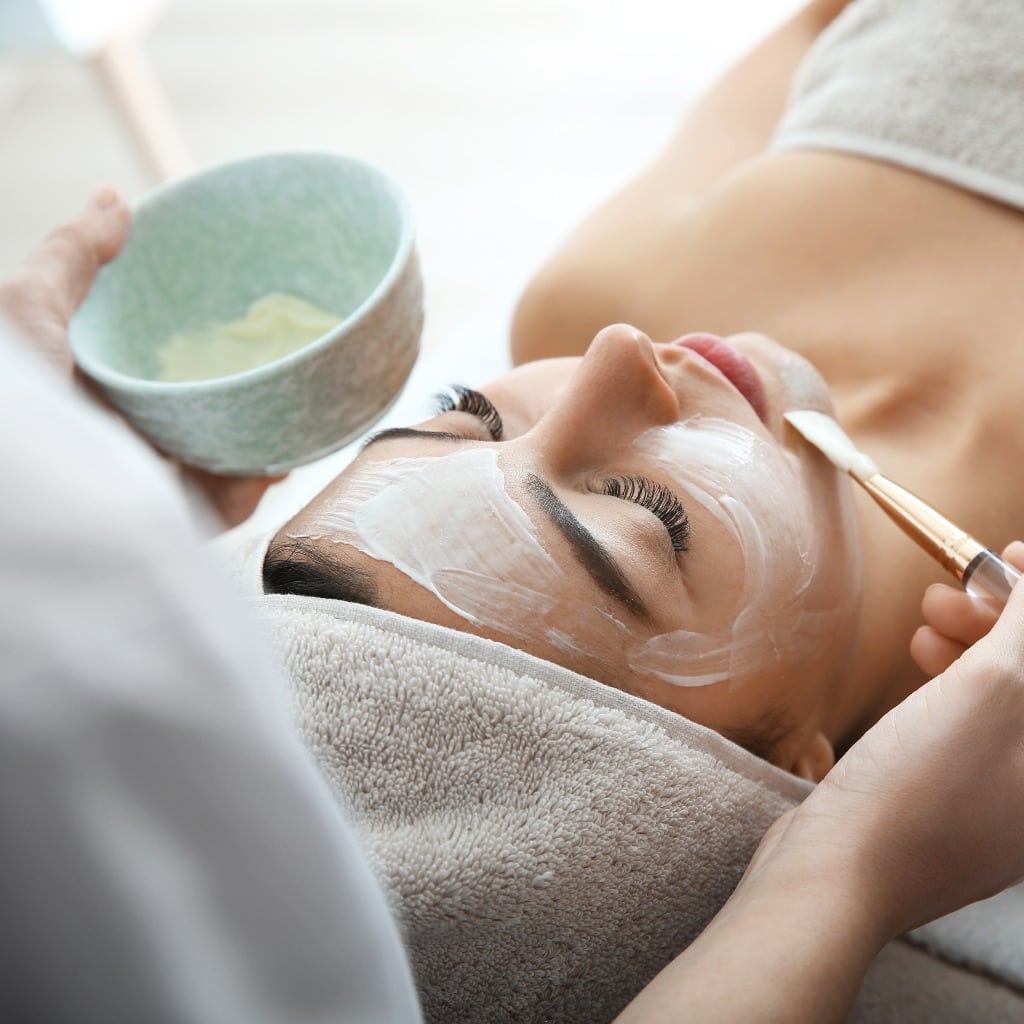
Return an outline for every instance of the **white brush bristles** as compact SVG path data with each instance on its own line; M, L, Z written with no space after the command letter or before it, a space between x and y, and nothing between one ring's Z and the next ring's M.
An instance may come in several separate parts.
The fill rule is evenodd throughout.
M785 413L784 418L807 440L821 451L835 466L861 480L879 473L878 467L868 456L861 452L833 418L823 413L809 410L799 410Z

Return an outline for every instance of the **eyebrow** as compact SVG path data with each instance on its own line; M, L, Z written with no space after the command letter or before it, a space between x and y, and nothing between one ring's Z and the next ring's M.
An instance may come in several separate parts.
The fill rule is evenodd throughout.
M404 427L396 427L381 430L371 435L363 442L360 451L365 451L373 445L379 442L397 439L420 438L437 440L439 439L454 442L479 442L479 439L469 437L447 431L429 431L416 428Z
M654 619L649 608L629 582L618 564L607 550L560 500L546 481L534 474L529 474L527 479L530 491L551 523L568 542L577 558L594 581L606 594L642 621L649 623ZM469 442L475 439L445 431L431 431L407 427L397 427L382 430L370 436L363 444L361 452L379 442L387 440L417 438L455 442Z
M601 589L638 618L649 623L653 619L650 610L626 578L621 568L606 549L576 517L568 507L557 497L548 483L534 473L527 476L529 490L553 525L569 543L574 553L584 568Z

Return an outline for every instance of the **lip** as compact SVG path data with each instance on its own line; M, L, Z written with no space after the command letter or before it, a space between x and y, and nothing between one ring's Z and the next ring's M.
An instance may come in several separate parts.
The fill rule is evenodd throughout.
M684 335L670 344L674 346L687 349L708 363L724 377L745 399L763 423L767 424L767 398L762 381L750 360L732 344L719 336L704 333Z

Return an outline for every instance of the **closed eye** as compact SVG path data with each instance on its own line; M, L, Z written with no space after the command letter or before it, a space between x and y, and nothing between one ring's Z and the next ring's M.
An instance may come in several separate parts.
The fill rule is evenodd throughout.
M643 477L626 476L603 479L600 483L603 494L632 502L647 509L662 522L668 534L674 551L683 552L688 550L690 537L689 518L681 502L673 492L663 485Z
M504 439L504 430L501 417L497 409L487 397L479 392L464 386L455 384L450 386L451 394L443 392L435 396L435 414L439 415L453 411L464 412L474 416L484 425L493 440L499 441Z

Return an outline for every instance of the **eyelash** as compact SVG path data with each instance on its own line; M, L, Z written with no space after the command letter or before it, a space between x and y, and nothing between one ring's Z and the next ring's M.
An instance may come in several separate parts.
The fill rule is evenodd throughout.
M604 494L632 502L646 508L662 522L668 533L674 550L681 553L688 550L690 534L689 518L680 501L667 487L645 478L628 476L605 479L601 485ZM481 393L461 385L450 385L455 397L447 393L437 394L435 409L437 415L453 411L465 412L478 418L495 441L503 439L503 426L500 414L491 401Z
M450 385L455 397L444 392L435 396L435 414L440 415L447 412L458 411L473 415L481 422L495 441L503 440L503 424L499 412L490 400L481 393L461 385Z
M677 552L688 551L690 531L688 515L678 499L667 487L642 477L618 477L602 480L601 485L603 493L609 496L630 501L647 509L660 519L669 534L673 549Z

